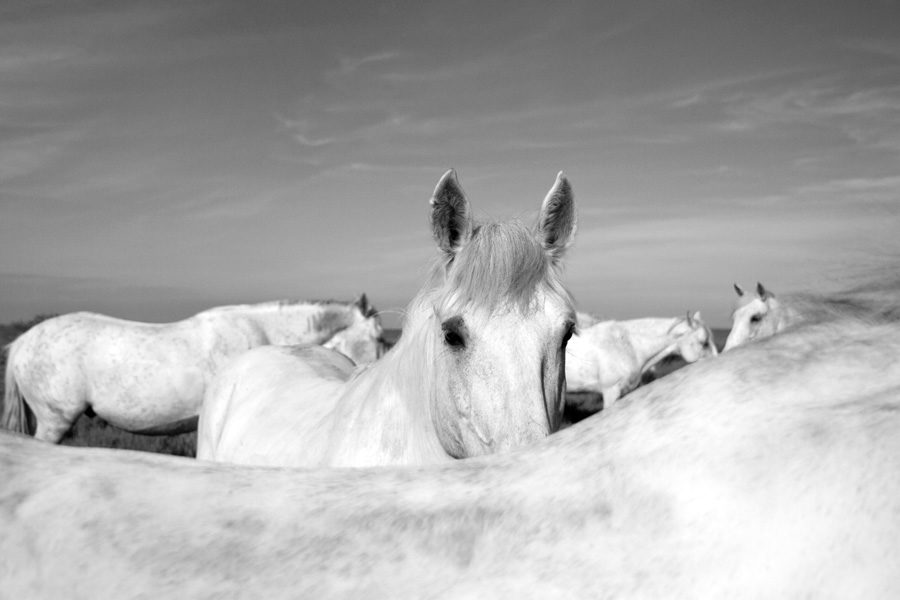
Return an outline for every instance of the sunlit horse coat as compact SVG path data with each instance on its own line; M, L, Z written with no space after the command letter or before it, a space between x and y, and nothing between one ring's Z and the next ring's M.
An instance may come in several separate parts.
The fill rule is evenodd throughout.
M563 351L575 324L572 300L559 279L560 262L575 233L574 198L568 180L560 173L543 203L534 228L517 222L476 222L453 170L440 179L431 199L432 227L440 255L428 280L408 307L401 338L384 358L357 372L343 359L319 348L260 348L244 354L224 368L210 387L199 419L197 458L245 464L284 466L333 466L410 465L442 462L510 449L545 437L558 429L562 414L565 373Z
M8 429L33 434L39 439L57 443L82 413L89 409L113 425L137 433L172 433L194 429L206 386L223 362L241 352L263 344L332 344L346 351L356 351L356 360L374 360L381 341L381 323L363 294L356 303L276 302L218 307L174 323L158 324L127 321L93 313L78 312L45 320L24 333L8 347L2 424Z
M727 351L749 342L760 340L790 328L809 322L816 322L829 318L851 315L864 317L881 314L884 291L884 283L865 283L849 290L827 295L802 293L781 294L777 296L769 289L758 283L754 293L745 292L738 284L734 284L737 297L732 314L732 326L722 351Z
M572 337L567 347L566 360L567 391L581 394L567 398L567 406L583 412L595 413L641 385L642 376L663 360L671 356L679 356L687 363L718 355L713 334L700 317L699 312L688 313L684 318L647 318L618 321L591 322L582 317L578 333Z
M0 437L0 591L9 598L422 598L823 598L900 598L900 313L895 306L872 315L811 323L679 371L637 390L604 412L520 451L420 468L305 470L252 468L128 452L57 447L9 435Z

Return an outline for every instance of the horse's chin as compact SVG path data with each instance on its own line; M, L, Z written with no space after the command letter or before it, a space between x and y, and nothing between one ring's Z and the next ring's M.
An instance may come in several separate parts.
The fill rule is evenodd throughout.
M553 433L548 423L541 424L530 420L527 425L513 431L505 430L502 435L494 435L487 433L482 429L482 433L474 439L468 437L465 451L466 457L471 457L508 451L528 446L546 438Z

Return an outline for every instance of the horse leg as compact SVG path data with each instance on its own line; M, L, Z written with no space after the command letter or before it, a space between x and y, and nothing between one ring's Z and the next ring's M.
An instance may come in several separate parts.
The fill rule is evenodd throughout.
M603 407L604 409L610 406L618 400L622 395L622 385L618 383L614 385L604 389L602 393L603 399Z
M34 435L35 439L46 441L52 443L58 443L68 431L71 427L72 423L48 423L44 421L38 420Z
M74 423L83 411L83 409L70 414L69 413L73 411L64 411L58 408L45 404L31 405L31 407L36 423L34 431L34 438L52 443L58 443L71 428Z

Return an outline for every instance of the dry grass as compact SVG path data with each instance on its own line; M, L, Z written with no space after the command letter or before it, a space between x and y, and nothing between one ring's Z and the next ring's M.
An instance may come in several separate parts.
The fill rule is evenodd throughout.
M82 415L60 443L64 445L77 446L100 447L135 450L191 457L196 456L197 433L193 432L176 435L141 435L128 432L109 424L99 417Z

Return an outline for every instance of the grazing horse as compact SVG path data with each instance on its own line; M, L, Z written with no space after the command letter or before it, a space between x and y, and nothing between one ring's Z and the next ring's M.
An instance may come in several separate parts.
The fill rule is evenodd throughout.
M567 406L582 412L593 413L611 404L640 385L643 375L665 358L675 355L690 363L718 354L712 331L705 325L698 311L685 317L677 318L648 318L620 321L599 321L577 332L567 346L566 366L567 392L583 393L590 392L589 396L567 397Z
M0 589L9 598L51 599L62 598L440 598L900 598L900 326L897 305L875 319L848 317L808 323L735 352L677 371L570 428L517 451L416 468L328 469L271 469L222 464L134 452L52 446L9 434L0 437Z
M117 427L133 432L158 434L194 431L205 388L224 360L253 347L271 343L325 343L344 330L342 338L334 342L337 348L357 353L356 360L374 358L381 334L381 323L363 294L355 303L273 302L212 308L175 323L157 324L128 321L88 312L72 313L49 319L27 330L8 347L2 424L10 430L33 434L39 439L57 443L78 417L88 409Z
M356 302L359 314L348 326L338 331L321 345L326 348L339 352L352 360L355 365L364 365L375 361L384 354L386 346L383 327L376 309L368 304L364 293Z
M261 348L245 353L222 370L204 400L198 431L197 458L233 463L287 466L351 466L427 464L485 454L531 443L557 430L563 413L565 345L574 328L575 315L571 298L558 279L561 257L573 239L576 223L571 187L561 172L542 205L535 229L517 223L475 223L453 170L443 175L432 196L432 228L439 250L438 260L427 283L409 305L400 340L382 359L354 373L351 363L321 348Z

